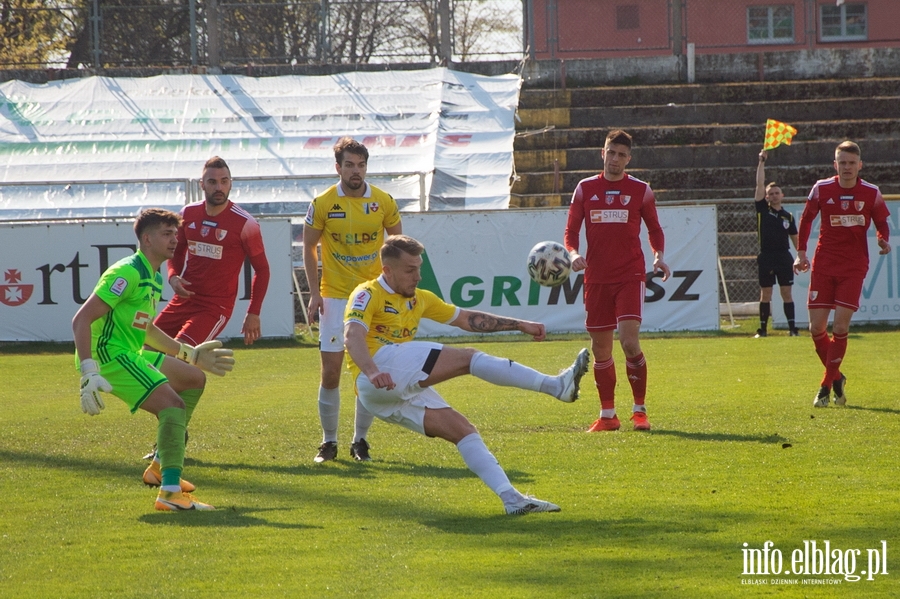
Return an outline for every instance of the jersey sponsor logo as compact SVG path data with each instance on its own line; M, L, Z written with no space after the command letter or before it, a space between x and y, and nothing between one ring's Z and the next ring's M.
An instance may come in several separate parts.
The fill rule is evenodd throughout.
M314 222L314 215L315 211L314 204L311 203L308 208L305 219L305 224L312 226Z
M332 252L332 256L338 261L350 264L350 263L369 262L373 261L377 258L378 252L375 252L367 255L359 256L344 255L336 252Z
M849 208L850 201L841 201L841 209L845 211Z
M123 292L124 292L128 285L128 281L122 277L118 277L113 283L110 288L110 292L117 296L121 296Z
M351 310L364 311L372 297L371 293L367 290L361 291L355 296L351 305Z
M411 328L403 327L393 328L386 325L376 325L373 330L378 334L386 335L385 344L393 344L397 340L408 340L414 337L417 331L417 327Z
M864 215L852 214L848 215L830 215L830 225L834 227L849 227L860 226L865 227L866 225Z
M191 255L199 257L203 257L221 261L223 254L223 246L202 242L188 240L188 250Z
M607 193L605 197L605 201L607 205L612 205L616 198L616 195L612 195L611 193Z
M188 225L188 229L195 230L196 228L196 224L193 222L192 222Z
M141 330L146 330L150 321L150 316L147 312L136 312L132 323L132 327Z
M214 228L218 227L218 223L214 221L207 221L205 220L201 222L203 223L201 224Z
M206 237L209 233L210 232L210 228L206 226L202 226L200 232L202 237Z
M341 205L336 203L336 204L333 205L331 209L333 211L339 211L343 210L342 206Z
M331 239L336 243L341 243L345 245L355 245L377 243L378 241L379 231L375 231L370 233L366 232L362 233L347 233L342 235L336 232L331 234Z
M627 206L629 203L631 199L631 195L625 195L621 196L621 202L623 206Z
M328 218L332 218L341 219L346 218L346 213L344 212L329 212L327 216Z
M223 241L225 238L228 232L227 230L217 229L216 232L216 237L218 241Z
M388 303L386 303L384 307L384 311L385 313L394 314L399 314L399 311Z
M379 204L376 202L365 203L365 214L373 214L379 212Z
M865 201L855 201L855 204L857 211L862 211L865 205Z
M833 199L829 198L826 203L826 205L833 205L834 203Z
M591 201L599 201L599 197L595 194L588 200Z
M627 210L590 210L590 222L598 224L611 223L628 223L629 213Z
M851 195L842 195L838 197L841 200L853 200L855 196Z

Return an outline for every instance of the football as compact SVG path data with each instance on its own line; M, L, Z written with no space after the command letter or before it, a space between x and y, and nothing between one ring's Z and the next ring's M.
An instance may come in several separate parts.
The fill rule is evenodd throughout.
M544 241L535 245L528 254L527 269L531 279L542 286L555 287L568 280L571 267L571 259L569 253L562 244L552 241Z

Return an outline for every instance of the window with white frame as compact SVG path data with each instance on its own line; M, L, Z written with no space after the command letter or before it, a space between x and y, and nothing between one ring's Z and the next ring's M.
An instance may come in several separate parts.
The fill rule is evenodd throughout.
M793 6L751 6L747 8L748 38L748 44L792 43L794 39L794 25Z
M820 41L840 41L867 40L867 6L863 3L853 3L851 4L829 5L820 5Z

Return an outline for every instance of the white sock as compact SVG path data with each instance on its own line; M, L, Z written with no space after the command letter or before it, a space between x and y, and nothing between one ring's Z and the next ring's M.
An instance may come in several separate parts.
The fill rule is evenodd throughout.
M320 386L318 397L318 407L321 425L323 430L323 442L337 442L337 437L338 421L340 405L340 388L326 389Z
M639 412L646 413L646 410L645 405L641 405L635 404L633 406L633 412Z
M181 488L180 485L164 485L160 487L161 490L167 492L181 492Z
M472 375L497 385L514 387L536 391L542 391L542 385L547 378L556 381L556 377L550 377L530 368L507 359L493 356L477 351L473 356L470 363L470 371Z
M616 412L615 409L602 409L600 415L603 418L612 418L616 416Z
M357 396L356 400L355 423L355 435L353 441L356 442L366 438L368 431L372 424L374 419L374 415L367 411Z
M473 433L460 440L457 444L457 448L468 468L477 475L494 492L499 496L509 491L515 491L506 474L493 455L488 449L478 433Z

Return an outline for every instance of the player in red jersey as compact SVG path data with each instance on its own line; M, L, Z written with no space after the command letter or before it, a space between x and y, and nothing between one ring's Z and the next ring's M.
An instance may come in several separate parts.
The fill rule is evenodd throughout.
M564 242L572 257L572 268L575 272L584 270L584 295L587 314L586 328L591 338L594 358L594 374L601 405L600 417L589 427L589 432L618 430L621 426L615 410L616 371L612 355L614 332L618 328L620 343L626 358L626 372L634 397L632 421L636 430L650 430L645 405L647 381L647 366L639 341L639 336L646 282L645 263L640 240L641 222L646 225L654 256L653 269L655 273L661 272L663 281L668 279L670 271L663 258L664 235L657 216L654 194L648 184L627 174L625 168L631 160L632 137L624 131L616 130L608 134L601 155L604 164L602 173L579 182L573 194L569 210ZM578 253L582 222L585 226L587 249L585 257Z
M248 257L254 272L251 284L251 300L242 328L245 344L250 345L261 336L260 310L267 290L270 274L259 224L251 215L228 199L232 186L231 170L223 159L217 156L210 158L203 166L201 185L206 201L186 205L181 211L182 223L178 230L178 244L174 255L168 262L168 281L175 294L153 322L159 329L175 339L194 346L216 338L224 329L232 314L237 297L239 280L245 261ZM143 457L154 460L155 451Z
M185 206L181 211L183 222L178 232L178 247L174 257L168 263L168 281L176 294L156 319L155 324L170 336L195 345L214 338L221 333L231 316L237 296L239 279L245 260L249 258L253 273L250 304L242 326L245 344L250 345L261 336L260 310L267 290L270 274L259 224L251 215L228 199L232 184L230 169L222 158L212 157L204 166L201 184L206 200Z
M878 187L858 178L862 165L860 148L855 142L845 141L836 147L834 165L837 175L815 182L800 219L798 252L794 265L795 272L805 272L811 268L806 252L812 224L817 215L821 214L820 231L811 270L808 300L810 331L817 354L825 367L825 373L813 403L814 407L827 407L833 388L835 405L846 405L845 385L847 380L839 368L846 352L850 322L854 313L859 307L859 298L869 264L867 233L870 223L874 221L880 254L890 253L888 217L890 213ZM827 331L829 316L834 309L831 339Z

